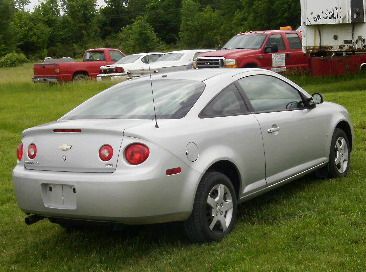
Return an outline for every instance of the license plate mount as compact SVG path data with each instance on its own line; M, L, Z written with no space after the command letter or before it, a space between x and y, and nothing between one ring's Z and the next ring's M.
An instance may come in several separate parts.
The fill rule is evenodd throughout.
M77 192L75 186L71 185L59 184L52 184L46 183L48 184L42 184L42 196L43 202L45 207L57 209L76 209L76 200Z

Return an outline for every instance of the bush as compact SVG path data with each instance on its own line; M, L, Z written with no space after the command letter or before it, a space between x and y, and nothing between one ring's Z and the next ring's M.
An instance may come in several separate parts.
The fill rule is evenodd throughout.
M24 63L28 62L28 60L26 56L22 53L18 53L12 52L14 53L9 53L1 58L0 59L0 67L15 67Z

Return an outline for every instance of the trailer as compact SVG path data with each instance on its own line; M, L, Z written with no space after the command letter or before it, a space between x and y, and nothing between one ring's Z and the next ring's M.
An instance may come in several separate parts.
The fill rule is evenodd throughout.
M363 70L366 71L366 0L328 0L324 1L314 0L301 0L301 28L303 37L302 44L303 52L307 54L310 58L309 66L312 74L316 76L327 76L331 75L336 76L346 74L352 74Z

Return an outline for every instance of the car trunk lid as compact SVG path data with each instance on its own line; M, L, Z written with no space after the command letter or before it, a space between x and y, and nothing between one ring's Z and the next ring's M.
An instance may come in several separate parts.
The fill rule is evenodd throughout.
M65 172L96 173L98 172L105 173L111 173L115 171L118 162L123 136L124 129L138 125L145 122L152 122L149 120L72 120L53 123L47 125L41 126L25 131L23 141L25 149L25 160L24 164L26 169L31 170ZM108 161L102 161L99 156L99 149L104 145L110 145L113 149L113 157ZM37 154L35 159L29 159L27 152L28 146L33 143L37 146Z

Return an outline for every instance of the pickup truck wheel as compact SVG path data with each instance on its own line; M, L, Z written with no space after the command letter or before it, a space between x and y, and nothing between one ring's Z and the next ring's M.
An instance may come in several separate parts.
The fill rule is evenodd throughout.
M78 73L73 76L73 81L77 81L88 80L89 78L89 76L87 74L83 73Z
M236 221L237 201L234 188L229 178L224 174L217 172L207 172L204 176L198 187L191 216L185 223L185 231L189 239L193 242L200 242L198 243L219 241L232 231Z

